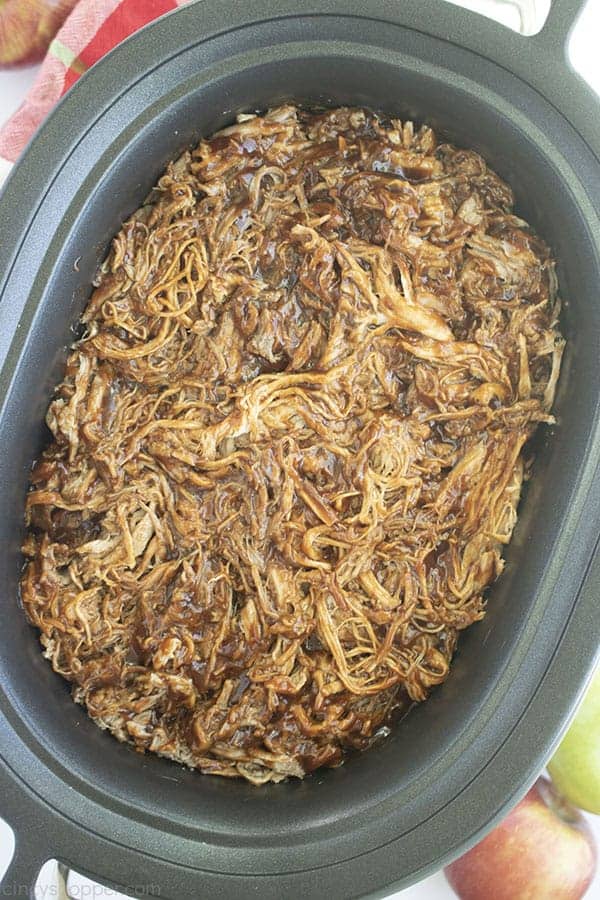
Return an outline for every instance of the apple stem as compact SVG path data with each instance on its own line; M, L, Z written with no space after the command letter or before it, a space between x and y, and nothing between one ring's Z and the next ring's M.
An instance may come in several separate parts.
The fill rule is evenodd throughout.
M556 789L552 782L544 778L539 780L538 785L539 792L547 806L561 818L565 823L573 825L579 823L579 816L574 808Z

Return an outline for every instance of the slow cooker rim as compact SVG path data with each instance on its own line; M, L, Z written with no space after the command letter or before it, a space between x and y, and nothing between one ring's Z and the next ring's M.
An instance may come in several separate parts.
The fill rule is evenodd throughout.
M557 647L556 653L558 653L558 649ZM89 126L92 127L94 126Z

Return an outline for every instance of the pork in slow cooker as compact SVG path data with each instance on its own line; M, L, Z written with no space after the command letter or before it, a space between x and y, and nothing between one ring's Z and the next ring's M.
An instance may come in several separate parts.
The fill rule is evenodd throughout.
M527 444L540 423L550 423L563 346L554 262L547 246L513 210L513 193L477 153L440 142L431 129L349 108L311 112L289 105L258 115L246 115L171 164L144 205L117 234L82 319L84 335L74 346L46 418L53 438L32 472L22 602L54 669L72 683L74 697L98 724L122 740L210 774L241 776L258 785L341 763L349 751L366 749L410 706L447 678L460 631L484 617L486 589L503 571L502 551L514 531L521 488L532 464Z

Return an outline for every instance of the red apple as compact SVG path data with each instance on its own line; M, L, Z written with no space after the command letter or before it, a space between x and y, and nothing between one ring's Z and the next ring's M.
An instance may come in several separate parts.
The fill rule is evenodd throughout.
M0 68L33 62L42 58L53 38L71 10L76 6L77 0L0 0Z
M583 897L594 876L596 864L596 849L592 832L580 813L562 798L547 779L541 777L523 799L499 825L477 845L445 869L446 878L461 900L578 900Z

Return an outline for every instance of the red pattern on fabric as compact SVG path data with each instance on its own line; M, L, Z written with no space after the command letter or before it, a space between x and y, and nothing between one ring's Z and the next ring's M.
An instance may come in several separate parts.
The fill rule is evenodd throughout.
M88 68L120 42L156 18L185 4L189 0L80 0L56 36L56 40ZM80 72L64 63L53 54L51 46L35 83L24 103L0 131L0 157L12 162L16 160L36 130L59 99L80 78Z
M65 94L81 76L72 68L68 68L64 74L64 80L63 87L61 92L61 96Z
M108 16L89 42L80 52L77 57L88 69L100 59L116 45L154 19L177 8L176 0L122 0L114 11ZM73 68L69 68L65 75L63 94L67 92L80 76Z
M174 0L123 0L110 16L105 21L90 42L78 56L88 68L96 62L118 43L135 32L152 20L175 9L177 5Z

